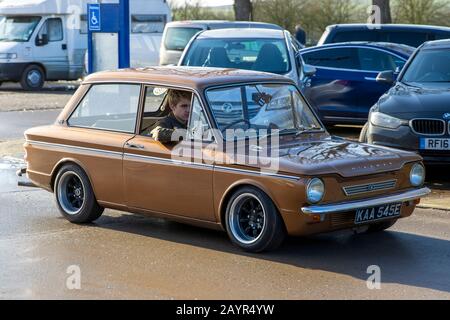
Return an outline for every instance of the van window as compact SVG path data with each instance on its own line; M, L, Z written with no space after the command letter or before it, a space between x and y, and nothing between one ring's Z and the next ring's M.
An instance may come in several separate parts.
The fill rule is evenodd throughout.
M80 33L83 34L87 34L88 32L88 30L87 15L85 14L81 15L80 16Z
M375 30L365 29L367 30L360 30L336 32L336 33L333 38L332 43L350 42L353 41L377 41L377 31Z
M29 41L30 38L41 19L40 17L29 16L17 17L13 17L0 16L0 41L6 41L25 42Z
M73 113L68 121L69 126L81 127L130 133L134 133L140 93L140 85L130 84L100 84L93 85Z
M50 18L46 20L44 24L41 28L39 32L39 35L47 35L48 39L49 42L58 41L62 41L63 39L63 33L62 20L59 18Z
M166 22L166 15L131 15L131 33L163 33Z
M166 31L164 43L165 49L170 50L183 51L188 43L194 35L203 29L199 28L177 27L169 27Z
M357 49L355 48L334 48L330 49L319 50L315 51L304 54L302 56L306 64L309 64L314 66L345 69L354 69L358 70L360 67Z
M401 31L381 31L380 36L380 41L385 42L404 44L415 47L419 46L428 40L428 33L413 31L415 32Z

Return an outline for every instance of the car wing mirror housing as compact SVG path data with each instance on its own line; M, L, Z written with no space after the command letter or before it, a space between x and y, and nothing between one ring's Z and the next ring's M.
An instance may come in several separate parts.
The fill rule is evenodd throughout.
M49 41L48 40L48 35L46 34L40 34L42 35L38 35L36 39L36 46L43 46L47 45Z
M384 72L380 72L377 77L376 80L378 83L383 83L391 85L396 81L396 78L394 74L394 71L382 71Z
M311 77L315 75L317 71L317 70L314 66L306 64L304 64L303 67L303 72L304 76L309 77Z

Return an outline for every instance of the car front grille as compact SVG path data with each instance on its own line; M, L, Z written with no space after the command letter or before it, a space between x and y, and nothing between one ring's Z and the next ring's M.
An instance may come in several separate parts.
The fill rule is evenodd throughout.
M411 122L411 126L414 132L418 134L431 135L441 135L445 134L446 128L446 123L444 120L436 119L413 119Z
M343 187L344 193L348 196L350 196L364 193L373 192L392 189L394 188L396 184L396 180L394 179L395 180L390 180L386 181L373 183L357 185Z

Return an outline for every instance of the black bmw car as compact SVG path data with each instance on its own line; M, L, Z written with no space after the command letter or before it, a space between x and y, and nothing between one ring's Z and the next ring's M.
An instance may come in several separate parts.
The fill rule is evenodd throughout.
M395 75L391 70L378 74L377 81L394 84L392 88L380 98L376 105L371 108L368 122L361 131L360 141L385 146L414 151L423 156L425 162L429 164L436 163L450 163L450 39L425 43L417 49L395 81Z

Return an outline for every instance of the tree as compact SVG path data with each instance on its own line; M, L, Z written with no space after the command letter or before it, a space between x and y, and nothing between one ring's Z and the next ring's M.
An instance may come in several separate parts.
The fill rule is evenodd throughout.
M383 24L388 23L392 23L392 19L390 5L390 0L372 0L372 4L375 6L377 6L380 8L380 12L381 14L379 23Z
M435 25L450 25L450 22L448 18L450 14L450 5L448 0L395 0L393 8L396 23L428 24Z
M253 14L253 10L251 0L235 0L234 8L235 14L235 19L238 21L251 21L253 17L252 12Z

